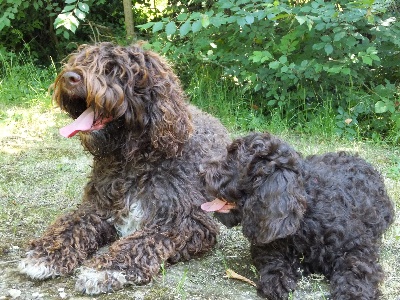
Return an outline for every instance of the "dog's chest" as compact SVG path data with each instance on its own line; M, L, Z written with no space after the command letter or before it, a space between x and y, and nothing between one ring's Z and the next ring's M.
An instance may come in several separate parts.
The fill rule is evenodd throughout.
M116 223L115 227L118 233L121 237L127 236L140 229L140 225L143 215L143 210L140 204L141 203L136 202L136 203L131 204L129 212L129 214L125 217L120 218L120 222Z

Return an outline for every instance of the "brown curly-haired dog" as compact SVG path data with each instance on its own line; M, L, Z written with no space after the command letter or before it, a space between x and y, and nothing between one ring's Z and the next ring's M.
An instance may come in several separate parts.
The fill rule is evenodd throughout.
M216 119L187 104L178 79L167 62L157 54L145 50L139 45L128 47L115 46L109 42L95 45L84 45L72 54L55 81L53 100L76 121L60 130L61 135L70 137L78 133L84 148L94 156L92 172L85 188L82 202L76 210L58 218L41 237L31 242L29 252L19 265L19 270L33 278L40 279L69 274L83 263L76 285L77 290L91 294L95 294L119 289L128 284L145 284L158 272L162 263L189 259L211 249L216 241L217 227L214 221L199 208L201 204L210 199L198 177L199 165L214 156L226 152L226 146L229 142L227 131ZM95 254L99 247L111 244L106 254Z
M241 224L243 233L251 243L251 255L260 275L257 287L259 294L271 300L288 299L289 293L294 290L303 270L304 274L315 273L324 274L330 281L332 299L345 300L366 299L378 299L380 294L379 285L385 276L379 262L379 248L383 233L394 220L394 210L392 202L387 195L383 180L373 166L360 157L342 152L304 158L285 142L268 133L254 133L234 141L228 148L228 153L225 158L211 162L204 174L204 178L211 193L222 199L201 205L206 211L214 211L217 218L228 227Z

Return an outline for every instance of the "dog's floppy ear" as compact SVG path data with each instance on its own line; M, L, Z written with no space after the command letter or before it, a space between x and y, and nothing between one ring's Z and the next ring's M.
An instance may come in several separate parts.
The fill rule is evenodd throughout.
M149 131L151 142L153 147L165 153L169 157L174 156L181 151L182 146L188 139L193 129L189 111L185 100L185 96L180 84L180 81L166 61L155 53L148 52L147 57L149 64L151 64L150 72L156 72L152 77L153 81L153 87L151 92L152 106L149 110L150 118L150 131Z
M242 225L244 235L254 243L268 243L277 239L286 237L293 234L297 231L306 208L306 194L303 185L302 176L300 170L300 155L287 145L279 141L273 145L265 152L261 151L256 153L247 167L244 175L247 179L247 193L250 195L244 204Z

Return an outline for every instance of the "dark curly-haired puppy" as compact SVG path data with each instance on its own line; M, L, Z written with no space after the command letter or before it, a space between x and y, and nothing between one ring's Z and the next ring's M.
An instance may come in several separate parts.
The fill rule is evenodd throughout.
M78 133L84 148L94 156L92 172L84 190L82 202L76 210L58 218L41 237L31 242L29 252L19 265L19 270L33 278L40 279L69 274L83 263L76 285L77 290L90 294L94 294L116 290L127 284L146 284L159 270L162 263L189 259L210 250L216 241L217 225L200 207L203 202L211 200L206 192L198 174L200 164L218 154L226 152L226 147L230 141L226 130L217 120L187 104L179 80L165 60L151 51L145 51L139 44L124 48L107 42L95 45L84 45L71 55L55 81L53 100L76 121L60 130L62 135L70 137ZM111 244L105 253L95 254L99 248Z
M394 211L393 205L387 194L381 176L371 165L361 158L341 152L308 157L304 159L286 143L267 133L263 134L256 133L236 140L228 147L228 154L224 159L211 163L205 172L204 177L210 192L220 199L225 199L228 203L218 200L202 205L205 210L214 211L217 218L229 228L241 223L243 233L251 243L251 254L260 276L257 288L260 295L272 299L287 299L290 292L294 290L302 269L304 274L315 273L323 273L330 281L332 298L349 300L362 299L377 299L380 293L378 288L384 277L383 271L378 262L380 241L383 233L393 221Z

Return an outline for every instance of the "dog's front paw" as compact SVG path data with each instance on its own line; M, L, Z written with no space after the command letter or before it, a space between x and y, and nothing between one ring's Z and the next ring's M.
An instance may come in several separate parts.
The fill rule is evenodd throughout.
M55 265L52 265L46 257L42 257L40 256L32 250L32 251L27 252L27 257L25 258L19 263L18 268L19 272L27 275L34 279L38 279L42 280L48 278L52 278L61 275L61 272L57 269Z
M77 291L91 295L99 294L104 293L115 291L123 288L124 285L128 284L128 281L126 279L126 275L122 272L111 270L96 270L91 268L83 267L79 269L81 272L78 278L75 287Z
M257 285L257 290L258 294L271 300L275 300L288 299L290 293L295 289L297 284L295 278L291 278L290 276L284 276L286 275L279 276L267 274L261 277Z

